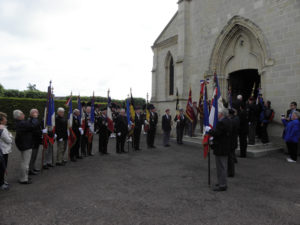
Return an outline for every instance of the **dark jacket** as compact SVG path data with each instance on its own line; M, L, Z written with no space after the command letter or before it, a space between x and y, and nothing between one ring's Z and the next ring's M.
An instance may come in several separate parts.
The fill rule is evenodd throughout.
M114 129L115 127L115 132L117 135L120 131L121 135L122 136L126 136L128 132L128 125L127 118L128 117L119 115L116 119L115 125Z
M33 145L33 132L35 128L31 121L29 120L16 120L16 136L15 141L16 145L20 151L24 151L27 150L32 149Z
M174 120L176 123L176 129L184 129L184 127L186 123L186 119L187 119L185 115L184 114L182 115L176 115L174 119ZM179 121L179 122L176 121L180 120Z
M79 119L77 116L73 115L72 129L78 139L81 135L79 129L81 127Z
M232 131L231 136L230 140L231 138L231 149L236 149L238 146L238 136L240 129L240 120L238 116L234 115L229 119L231 119Z
M141 114L139 114L139 118L137 114L135 116L135 123L134 121L135 125L134 130L141 131L142 127L143 124L145 119L144 120L144 116L141 112Z
M217 122L216 128L210 130L209 133L211 135L214 137L213 141L213 145L212 147L214 151L214 154L218 156L226 156L229 154L231 146L232 126L230 119L225 117L221 120Z
M169 114L167 119L167 115L163 115L165 116L162 116L162 127L163 131L167 132L171 131L171 120L172 122L171 118L171 114L170 116Z
M42 127L43 127L41 122L37 119L39 118L32 118L30 117L29 119L35 128L34 127L33 134L33 145L36 147L42 143Z
M150 112L150 124L149 122L150 126L150 130L156 130L156 128L158 121L158 114L155 112Z
M100 137L103 137L108 138L110 135L111 134L110 129L109 131L107 124L108 126L107 118L101 115L98 119L96 125L98 132Z
M246 107L246 108L248 119L250 123L254 123L257 122L259 111L258 106L254 103L250 104L248 103Z
M248 114L247 111L243 110L241 110L239 114L239 118L240 122L239 131L240 134L248 134L249 126Z
M282 121L285 127L284 138L285 141L288 142L297 143L299 142L300 134L300 121L298 119L290 121L283 119Z
M55 121L55 132L57 136L57 140L60 140L62 137L65 141L66 140L68 139L67 126L68 126L67 123L67 119L66 119L63 117L61 117L57 115Z

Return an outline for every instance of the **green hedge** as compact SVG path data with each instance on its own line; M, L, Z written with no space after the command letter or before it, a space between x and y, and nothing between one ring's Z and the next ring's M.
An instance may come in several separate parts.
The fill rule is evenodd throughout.
M32 108L35 108L39 110L40 115L40 119L43 119L46 102L46 99L40 99L20 98L12 98L0 97L0 111L6 113L8 116L8 125L9 129L14 129L13 110L18 109L22 111L25 114L26 118L29 116L29 113ZM55 100L55 111L56 111L58 107L62 107L66 109L66 101L64 100ZM77 108L77 101L72 101L72 103L73 109ZM97 103L96 104L104 105L107 103Z

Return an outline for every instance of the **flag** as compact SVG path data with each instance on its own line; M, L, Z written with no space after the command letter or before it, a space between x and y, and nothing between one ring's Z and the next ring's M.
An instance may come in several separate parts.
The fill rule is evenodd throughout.
M108 129L112 132L114 132L114 128L112 115L111 106L111 99L109 95L108 94L108 98L107 111L107 115Z
M232 94L231 87L229 87L228 92L229 106L230 109L232 109Z
M83 109L82 108L80 96L79 97L78 95L77 100L78 109L80 113L78 117L78 119L80 123L81 126L82 124L83 110L82 112Z
M133 122L135 121L135 113L134 104L134 100L131 92L130 106L130 115Z
M95 104L94 92L93 95L91 102L91 108L90 117L89 126L93 128L91 129L94 130L95 116L95 108L94 104ZM86 134L88 138L88 143L91 143L92 142L93 134L89 128L86 133Z
M48 85L47 100L44 112L44 128L52 128L52 132L54 133L55 121L55 113L54 102L51 84L51 80L49 87ZM52 144L54 144L54 138L49 137L49 135L47 134L43 134L43 145L44 149L47 149L48 147L48 142L50 142Z
M204 91L203 108L203 123L204 127L209 126L209 108L207 100L207 87L205 83L204 87ZM205 134L202 141L204 152L204 157L205 159L207 155L209 150L209 141L210 135L206 133Z
M194 114L192 100L192 94L191 87L189 91L189 96L186 108L186 115L188 119L192 122L193 122L194 118Z
M176 96L176 111L177 117L179 120L179 96L178 89L177 87Z
M200 95L198 104L198 108L201 120L203 117L203 96L205 84L205 80L201 80L200 83Z
M213 93L212 104L209 117L209 125L213 128L215 128L218 121L218 106L219 100L221 95L219 86L218 81L217 75L215 73L214 78L214 89Z
M77 137L76 136L72 129L73 117L72 100L72 94L66 104L67 107L69 108L68 113L68 142L69 150L75 145Z
M127 119L128 125L132 125L132 123L130 117L130 108L129 99L127 99L126 102L126 107Z

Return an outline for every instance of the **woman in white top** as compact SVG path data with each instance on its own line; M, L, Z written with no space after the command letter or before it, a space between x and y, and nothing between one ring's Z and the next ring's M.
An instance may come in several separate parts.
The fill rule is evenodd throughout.
M7 169L8 159L8 154L12 152L12 146L13 138L12 134L8 131L6 126L7 122L7 114L0 112L0 133L1 131L0 140L0 148L2 151L3 156L5 161L5 165ZM7 182L4 183L7 184Z

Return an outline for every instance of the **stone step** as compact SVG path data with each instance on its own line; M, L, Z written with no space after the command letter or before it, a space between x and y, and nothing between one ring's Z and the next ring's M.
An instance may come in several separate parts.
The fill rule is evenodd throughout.
M262 157L273 153L280 152L284 150L284 146L276 140L273 141L276 143L271 142L267 144L263 144L258 142L254 145L248 145L247 150L247 157L253 158ZM202 142L203 138L202 136L198 136L194 137L185 136L183 137L183 141L186 145L187 144L198 146L202 146ZM238 149L236 150L236 154L238 155L240 154L240 150L238 145ZM172 140L176 142L176 138L171 138Z

